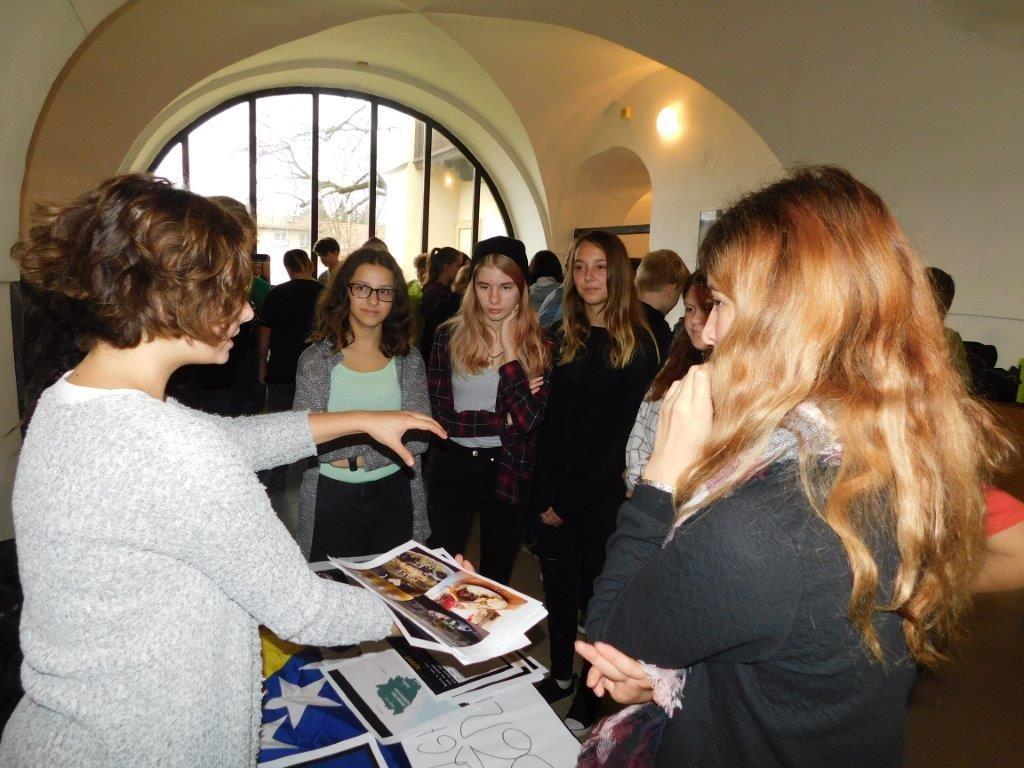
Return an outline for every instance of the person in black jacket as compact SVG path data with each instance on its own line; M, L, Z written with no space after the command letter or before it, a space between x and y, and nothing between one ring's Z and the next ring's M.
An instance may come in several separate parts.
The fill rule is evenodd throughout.
M643 305L649 322L657 340L661 360L666 361L673 338L673 332L665 318L676 306L679 301L690 272L681 258L676 252L669 249L659 249L650 252L641 259L636 271L635 280L638 296Z
M581 754L579 765L893 767L901 765L907 697L919 664L936 664L959 635L981 548L984 507L981 482L1006 457L1009 444L983 409L971 399L950 361L925 270L879 196L840 168L818 167L802 170L737 202L708 232L699 255L715 300L702 337L715 348L708 364L694 367L665 397L651 457L633 496L623 507L588 614L587 640L576 648L593 666L586 682L598 693L641 706L601 725Z
M429 362L435 331L458 312L461 299L461 295L452 291L451 287L456 275L464 264L468 263L468 256L452 247L433 248L429 255L427 279L423 286L421 308L423 319L423 330L420 342L420 350L425 361Z
M565 314L556 338L559 351L540 439L535 508L541 510L538 543L547 608L551 653L551 677L542 684L541 691L550 702L573 694L573 642L576 636L579 611L587 605L593 582L604 564L605 545L614 528L616 511L624 499L625 444L641 401L659 367L656 342L635 291L626 250L620 238L598 230L579 237L570 252L564 292ZM596 700L583 685L570 713L569 727L586 727L596 714Z

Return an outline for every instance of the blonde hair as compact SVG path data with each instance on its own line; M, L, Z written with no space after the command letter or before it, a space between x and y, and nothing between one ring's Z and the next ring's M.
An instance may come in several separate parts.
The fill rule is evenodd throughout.
M496 268L513 280L519 292L520 300L515 320L515 337L519 355L519 361L529 378L546 373L552 366L551 352L544 340L536 311L531 304L525 277L512 259L500 254L492 254L485 257L473 265L468 287L462 297L459 312L443 326L450 332L450 351L453 369L466 374L476 374L488 368L491 362L492 336L483 311L480 306L473 283L479 269L484 266Z
M908 647L918 663L935 664L959 636L981 546L984 509L982 484L1013 451L986 409L971 397L950 363L941 321L923 266L880 197L841 168L813 166L738 201L709 231L698 254L711 286L735 302L735 315L728 334L717 342L712 357L711 378L716 420L700 460L680 478L675 499L685 501L710 477L728 476L704 504L724 497L745 481L774 429L802 401L812 401L826 413L843 448L839 467L826 475L809 452L801 449L800 474L804 490L816 511L838 536L848 557L853 583L847 610L868 651L879 660L883 655L873 620L879 610L899 613ZM869 542L879 531L893 539L900 558L891 592L880 581L879 568Z
M678 253L669 249L659 249L650 252L642 258L636 272L635 279L636 287L639 292L659 291L669 285L681 287L690 276L689 270Z
M608 296L603 316L610 339L609 364L616 369L626 368L633 359L640 344L638 332L645 332L650 337L654 351L658 355L656 340L646 318L634 284L627 250L619 237L603 231L593 231L577 238L569 253L565 279L563 283L563 338L559 359L560 365L573 361L581 351L590 331L584 303L576 290L574 276L576 256L581 245L588 242L601 250L607 261L607 284Z

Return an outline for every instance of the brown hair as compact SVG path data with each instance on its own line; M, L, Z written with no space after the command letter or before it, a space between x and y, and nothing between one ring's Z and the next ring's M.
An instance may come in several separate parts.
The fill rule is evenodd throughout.
M209 199L173 187L165 180L136 174L114 177L66 204L37 206L28 235L13 247L12 256L19 264L25 281L47 293L59 314L70 322L84 348L102 340L117 348L130 348L155 337L190 338L217 344L248 298L251 275L250 256L256 231L251 219Z
M492 343L473 283L478 270L483 266L495 267L510 278L516 285L520 295L520 301L515 321L515 337L520 356L519 360L529 379L548 372L551 368L552 354L544 339L538 316L529 299L529 293L526 277L513 260L502 254L491 254L474 263L468 287L462 297L459 312L445 324L450 332L450 350L453 370L474 375L486 369L491 362L490 353Z
M607 261L607 283L608 297L604 310L604 318L610 339L609 364L616 369L625 368L632 360L640 343L638 333L644 332L649 336L656 354L657 346L635 288L627 250L619 237L603 231L593 231L579 237L571 248L567 262L567 274L563 284L563 301L564 309L562 325L563 337L559 361L562 365L571 362L582 350L590 329L583 302L576 290L574 276L576 255L582 243L590 243L601 250Z
M308 254L303 249L292 249L285 252L283 256L283 263L287 270L291 272L304 272L312 270L312 263Z
M717 340L710 369L715 416L711 434L698 462L681 476L675 498L686 500L710 477L726 478L703 503L707 506L744 482L774 430L795 406L813 401L827 417L843 449L839 467L827 473L801 445L800 476L809 501L843 544L853 578L847 613L872 656L884 658L873 619L879 610L900 614L909 651L919 663L934 664L960 633L981 548L984 507L982 485L1013 450L987 410L970 396L950 361L940 318L924 268L880 197L844 170L832 166L802 169L736 203L709 230L698 255L712 289L731 299L736 309L728 334ZM890 535L900 557L893 584L883 584L870 542L879 532Z
M387 358L406 355L410 349L411 327L411 315L406 285L402 271L390 253L370 248L360 248L346 257L318 298L314 327L310 338L311 342L328 341L336 351L353 342L350 317L351 297L348 287L358 267L364 264L376 265L387 269L392 275L395 294L391 310L382 323L382 332L379 350Z
M652 251L643 257L638 266L635 277L636 288L639 292L658 291L669 285L680 286L686 281L690 273L682 259L676 252L669 249L661 249Z
M467 255L452 247L447 247L436 247L430 251L428 259L428 274L424 287L438 280L441 274L448 265L458 260L464 261L467 260Z
M673 341L667 354L665 363L654 379L646 399L650 401L657 401L662 399L670 386L685 375L692 365L703 363L709 353L696 349L684 327ZM684 298L691 288L697 293L697 299L705 313L709 314L711 310L711 296L703 273L699 270L687 277L683 290Z

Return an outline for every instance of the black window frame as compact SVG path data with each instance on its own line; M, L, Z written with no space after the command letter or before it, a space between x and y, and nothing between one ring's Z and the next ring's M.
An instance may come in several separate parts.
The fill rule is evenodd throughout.
M300 94L312 96L311 131L314 137L311 188L311 201L315 201L319 183L319 133L318 129L319 99L321 95L340 96L368 101L371 110L370 158L371 182L369 209L369 237L376 235L377 187L375 176L377 168L377 114L380 107L396 110L422 122L425 126L424 145L424 184L422 206L421 252L429 252L430 170L432 135L435 131L445 137L463 155L473 168L472 246L479 242L479 216L481 184L486 183L502 217L508 236L516 237L506 206L490 174L461 140L436 120L399 102L373 94L344 88L289 86L253 91L230 98L192 121L168 140L149 165L149 172L154 172L176 145L180 144L182 161L181 176L184 188L189 190L190 172L188 145L189 135L200 126L227 110L244 103L248 103L249 121L249 195L248 206L251 214L256 220L257 181L256 172L256 100L263 97ZM310 215L310 244L318 240L318 216Z

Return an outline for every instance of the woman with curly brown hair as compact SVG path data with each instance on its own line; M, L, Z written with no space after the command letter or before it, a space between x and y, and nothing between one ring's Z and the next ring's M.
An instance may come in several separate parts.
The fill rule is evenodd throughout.
M430 411L424 363L418 351L410 347L410 308L405 281L396 260L388 253L364 247L347 256L320 297L311 344L299 358L294 409L315 411L388 410L402 409L426 414ZM409 442L406 447L416 458L412 473L407 472L393 454L364 439L349 439L342 445L325 446L316 463L303 476L299 504L299 543L312 562L330 557L379 554L413 537L424 542L429 532L420 456L429 447L422 439Z
M364 431L411 463L400 437L408 428L444 433L427 415L404 413L286 413L231 419L196 412L164 396L168 377L183 364L225 362L240 324L253 316L247 300L255 228L249 218L150 176L116 176L67 204L41 210L27 237L12 250L26 281L54 298L50 303L72 322L87 355L41 396L24 441L12 495L20 574L25 596L21 624L23 698L4 731L0 755L2 765L253 766L258 756L261 667L257 626L263 623L281 638L316 645L347 644L386 636L394 625L386 611L363 591L315 577L271 507L254 471L311 455L316 444Z
M587 684L619 701L644 705L606 722L581 757L581 765L645 765L870 766L895 768L901 764L907 699L918 664L932 665L944 658L961 632L983 546L983 484L1011 449L987 411L971 397L950 361L941 320L922 264L879 195L842 169L813 166L739 200L709 231L698 253L715 300L702 337L715 348L708 365L694 366L665 396L652 453L632 500L624 504L589 611L587 643L576 647L593 666Z

